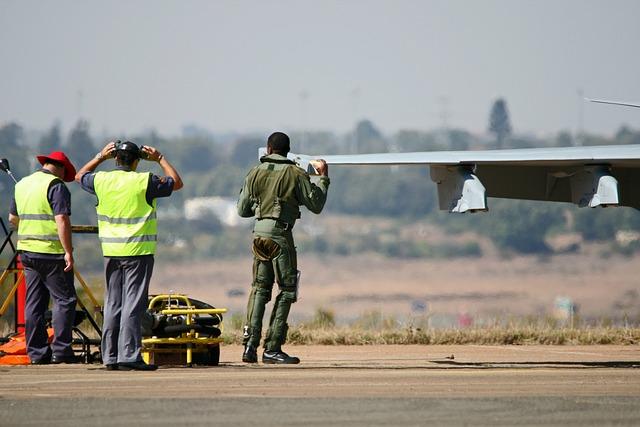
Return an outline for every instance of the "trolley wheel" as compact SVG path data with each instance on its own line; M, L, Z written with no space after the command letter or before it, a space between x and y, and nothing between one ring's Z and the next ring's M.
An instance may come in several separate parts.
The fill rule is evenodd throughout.
M220 353L220 345L215 345L210 348L209 353L209 360L210 358L209 365L212 366L217 366L219 365Z
M202 352L194 353L193 358L193 364L211 366L219 366L220 350L220 345L214 345L209 347L208 351Z
M100 351L95 351L89 355L88 359L89 363L95 363L102 364L102 357Z

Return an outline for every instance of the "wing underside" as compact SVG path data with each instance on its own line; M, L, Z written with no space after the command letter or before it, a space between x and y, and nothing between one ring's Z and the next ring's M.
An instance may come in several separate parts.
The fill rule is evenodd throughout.
M575 203L580 206L612 206L619 205L640 208L640 145L617 145L613 146L569 147L504 150L426 152L406 153L387 153L352 155L311 156L292 154L288 156L312 174L312 161L321 158L326 160L329 165L371 166L400 165L428 165L431 170L431 179L437 184L440 208L454 212L479 211L487 210L486 198L490 197Z
M572 167L569 175L565 175L568 168L563 168L544 166L510 166L484 165L477 167L476 174L486 188L486 195L489 197L530 200L562 202L575 203L572 191L572 178L581 172L581 168ZM617 182L619 198L618 205L640 208L640 170L630 167L611 167L609 171L611 175Z

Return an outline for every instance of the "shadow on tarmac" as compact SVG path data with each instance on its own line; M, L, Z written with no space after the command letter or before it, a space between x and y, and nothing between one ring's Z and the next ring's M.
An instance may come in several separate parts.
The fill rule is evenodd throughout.
M459 367L486 368L509 368L520 367L525 368L529 367L533 368L538 367L563 368L563 367L580 368L620 368L624 369L635 368L640 368L640 361L557 361L535 362L459 362L451 360L433 360L429 362L436 364Z

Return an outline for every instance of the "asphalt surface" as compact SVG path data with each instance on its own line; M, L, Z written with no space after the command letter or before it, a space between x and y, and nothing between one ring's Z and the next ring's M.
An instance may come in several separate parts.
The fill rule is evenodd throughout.
M0 426L27 425L227 425L242 426L357 425L640 425L640 346L338 346L289 347L290 353L301 356L303 363L297 366L244 365L240 360L241 347L223 347L221 365L217 367L164 367L155 372L108 372L98 365L72 365L13 367L0 367Z

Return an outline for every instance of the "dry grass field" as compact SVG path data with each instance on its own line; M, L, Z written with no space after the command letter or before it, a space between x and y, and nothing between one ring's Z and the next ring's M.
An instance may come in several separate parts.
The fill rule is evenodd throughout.
M373 313L411 323L419 323L430 317L434 322L440 317L466 316L477 324L498 319L508 320L513 317L542 319L552 314L556 296L568 296L578 305L578 315L583 319L626 319L636 323L640 312L640 299L638 295L638 257L601 257L597 248L593 247L587 253L560 255L542 259L530 256L521 256L505 259L493 254L478 258L443 260L403 260L365 254L347 257L323 257L312 255L301 256L298 263L302 273L300 299L291 312L295 320L309 320L319 308L332 312L340 324ZM158 264L150 291L157 293L173 290L207 301L218 307L228 307L232 313L243 313L251 280L251 257L233 260L215 260L185 264Z
M536 329L536 342L557 342L563 338L547 337L545 330L572 325L554 320L554 304L557 297L568 297L578 306L573 325L637 327L640 323L639 255L629 257L608 252L607 244L585 244L575 235L557 236L548 243L556 249L579 242L579 252L549 256L506 256L495 249L488 239L472 234L449 235L442 229L421 221L405 225L389 219L374 219L343 216L306 217L295 230L296 240L303 245L319 233L331 242L350 236L364 236L376 232L380 237L400 231L401 239L426 241L432 244L477 242L483 250L481 257L408 259L393 258L374 253L361 253L345 256L304 253L299 256L299 268L302 272L299 300L294 306L290 318L292 325L310 325L320 312L328 313L338 327L349 325L371 330L393 329L406 331L456 328L460 326L485 328L499 325L507 328L503 335L487 342L509 342L509 327L519 328L516 335L530 336L529 328ZM244 313L251 280L252 261L248 246L246 254L234 259L213 259L189 262L158 260L150 288L150 293L178 292L229 309L226 325L238 330ZM103 278L98 272L92 276L81 269L100 298ZM425 337L418 340L404 338L391 341L425 342ZM595 340L588 337L574 342L587 343ZM250 232L247 228L247 247L250 241ZM430 337L431 342L439 342L439 338ZM349 340L343 337L332 341ZM373 342L385 342L376 338Z

